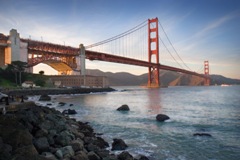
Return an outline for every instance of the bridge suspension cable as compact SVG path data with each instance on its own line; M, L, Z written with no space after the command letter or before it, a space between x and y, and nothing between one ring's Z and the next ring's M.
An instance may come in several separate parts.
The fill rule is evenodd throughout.
M162 25L159 20L158 22L160 26L163 31L163 32L165 35L169 43L178 57L184 65L186 67L190 70L192 71L186 64L179 55L172 43L169 38ZM175 61L183 68L176 60L172 55L168 49L167 49L170 54ZM166 48L167 48L165 44L164 44L162 40L161 40L163 44L165 47Z
M159 35L159 38L162 43L166 49L167 51L175 61L181 68L183 68L181 64L176 60L167 47L163 41L160 37Z
M147 57L148 49L147 42L148 38L148 34L147 29L148 25L147 20L146 20L131 29L128 30L122 33L102 41L89 45L85 47L87 50L91 50L96 52L100 52L104 53L123 57L136 59L141 60L145 60L149 58Z
M109 42L113 41L117 39L119 39L138 30L142 28L147 25L147 20L145 20L145 21L141 23L133 28L124 32L120 34L105 40L89 45L85 47L86 49L95 47Z

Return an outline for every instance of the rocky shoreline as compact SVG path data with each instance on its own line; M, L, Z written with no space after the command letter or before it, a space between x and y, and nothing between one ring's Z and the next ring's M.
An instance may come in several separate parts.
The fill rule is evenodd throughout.
M42 94L50 95L67 94L84 94L89 93L106 92L111 92L116 90L112 88L55 88L49 89L51 88L46 89L42 89L40 88L38 89L22 89L6 90L0 91L10 96L18 96L35 95L44 95Z
M87 123L78 121L65 115L53 108L38 106L33 102L28 102L22 104L13 111L9 111L4 115L0 115L0 160L12 159L21 160L56 160L60 159L69 160L148 160L148 158L141 155L134 157L126 151L124 150L127 146L122 139L113 139L113 142L110 146L99 134L95 133L93 128ZM122 151L119 155L112 154L110 150L122 150Z

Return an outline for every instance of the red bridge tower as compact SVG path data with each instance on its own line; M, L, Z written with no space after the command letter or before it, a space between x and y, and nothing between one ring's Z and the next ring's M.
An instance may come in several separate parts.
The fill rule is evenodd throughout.
M205 86L209 86L210 84L209 71L209 62L208 61L204 61L204 72L205 76L209 77L207 78L205 78L204 84Z
M148 62L153 63L160 64L159 63L159 46L158 29L158 18L153 18L155 19L148 19L148 58L149 58ZM159 66L158 68L156 64L156 66L152 66L147 69L149 69L148 76L148 87L152 87L156 88L160 86L159 75ZM154 57L152 57L153 55ZM155 58L153 59L151 58ZM151 61L153 60L153 62Z

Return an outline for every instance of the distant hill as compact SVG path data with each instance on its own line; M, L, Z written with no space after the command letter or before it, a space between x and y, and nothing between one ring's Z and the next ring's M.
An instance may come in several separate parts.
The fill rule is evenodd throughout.
M239 79L235 79L227 78L221 75L211 75L211 83L214 84L219 84L217 85L224 84L238 84L239 85L240 84L240 80Z
M92 70L88 69L86 74L100 76L104 76L108 77L109 82L110 86L126 86L139 85L137 86L143 85L147 85L148 75L147 73L138 76L125 72L111 73L113 72L103 72L99 70ZM197 86L202 85L204 84L204 80L202 78L195 76L169 71L161 70L160 73L160 77L161 85L164 86ZM240 84L240 80L236 79L227 78L223 76L219 75L210 75L211 79L211 85L232 84Z

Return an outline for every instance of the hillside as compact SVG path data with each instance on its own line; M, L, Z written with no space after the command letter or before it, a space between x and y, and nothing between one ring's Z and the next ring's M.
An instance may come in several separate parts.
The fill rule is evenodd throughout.
M87 70L87 74L91 75L104 76L108 77L109 82L110 86L121 86L142 85L147 85L148 73L137 76L126 72L111 73L113 72L103 72L99 70ZM195 86L202 85L204 84L204 80L202 78L195 76L180 73L169 71L161 70L160 73L160 77L161 85L164 86ZM219 75L210 75L211 79L211 85L232 84L240 84L240 80L236 79L227 78L223 76Z

